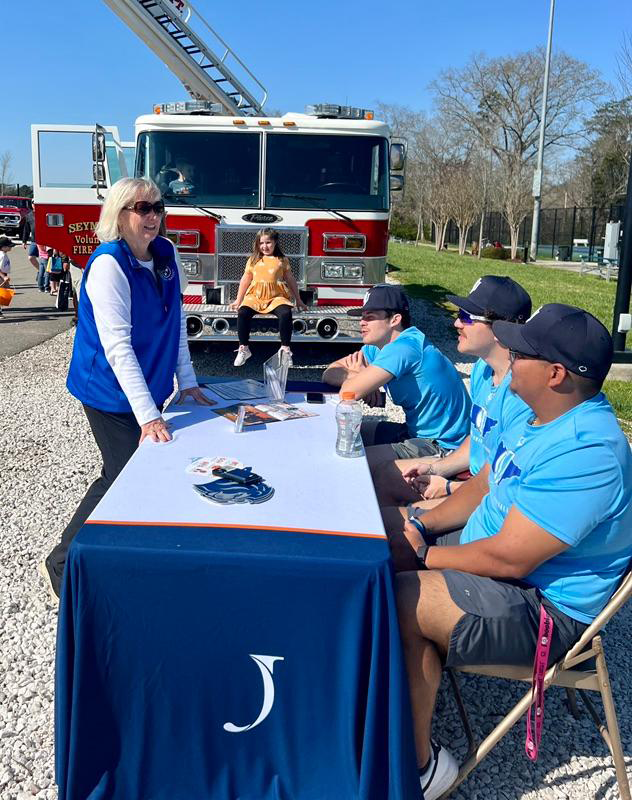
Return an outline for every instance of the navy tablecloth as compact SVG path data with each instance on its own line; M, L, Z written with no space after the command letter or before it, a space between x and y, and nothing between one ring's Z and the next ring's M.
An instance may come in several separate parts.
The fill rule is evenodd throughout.
M72 545L66 567L58 632L56 686L56 772L60 800L418 800L420 792L416 773L408 694L398 630L391 567L386 540L367 537L194 526L87 524Z

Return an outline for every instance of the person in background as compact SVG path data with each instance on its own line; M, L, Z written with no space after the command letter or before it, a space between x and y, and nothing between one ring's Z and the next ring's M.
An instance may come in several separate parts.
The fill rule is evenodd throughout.
M63 271L63 267L62 256L58 250L54 249L48 261L47 268L50 284L50 292L51 296L57 295L59 284Z
M172 394L175 374L180 391L179 403L189 398L199 404L212 405L198 386L189 353L174 244L158 235L164 208L157 186L150 180L125 178L115 183L108 192L95 233L101 242L92 255L84 271L78 324L67 381L68 389L81 403L103 458L102 474L90 487L62 535L61 540L38 568L49 588L58 598L68 549L73 539L128 460L145 438L157 443L170 441L171 435L161 412L165 401Z
M416 458L424 456L442 456L457 449L469 434L470 398L455 367L426 337L420 329L411 325L408 298L400 286L389 284L378 284L366 292L363 307L346 312L352 316L361 316L360 330L364 344L360 350L333 363L323 372L322 381L341 387L341 392L353 392L357 399L366 399L370 405L375 402L378 390L385 387L394 403L404 408L406 423L381 421L375 429L372 440L362 431L367 449L367 458L372 469L378 469L380 463L393 461L398 458Z
M28 212L23 229L22 236L23 247L27 252L29 260L33 267L37 270L39 269L38 252L35 235L35 231L34 202Z
M14 245L10 239L6 237L0 237L0 288L10 288L10 280L11 264L9 256L9 252ZM0 316L3 316L1 309L0 311Z
M40 292L46 292L50 290L50 276L47 270L48 262L49 259L52 255L52 249L47 246L37 244L38 254L38 267L37 284Z
M508 351L497 342L492 330L492 323L498 319L524 323L531 313L531 300L527 292L509 277L487 275L478 279L467 297L448 295L446 299L460 309L454 324L458 334L457 350L460 354L478 357L471 374L470 392L472 401L470 434L458 448L443 458L402 459L381 463L372 474L380 507L396 506L409 502L423 509L431 507L464 485L464 480L454 480L455 476L464 473L474 475L482 468L489 457L487 443L492 433L496 433L499 425L503 428L512 424L517 417L521 419L529 413L528 406L509 389L511 377Z
M290 348L292 332L292 294L298 310L306 310L307 306L302 302L296 281L291 271L290 263L281 250L278 232L270 228L259 230L255 238L252 254L246 264L245 270L239 284L237 299L229 306L232 311L238 310L238 326L239 346L233 366L241 367L252 354L249 347L249 342L252 319L255 314L273 314L278 318L281 343L280 353L284 354L289 366L292 366L292 354Z

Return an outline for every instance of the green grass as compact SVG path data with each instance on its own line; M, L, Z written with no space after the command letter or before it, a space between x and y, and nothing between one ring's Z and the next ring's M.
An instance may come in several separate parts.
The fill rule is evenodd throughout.
M405 284L411 295L424 298L443 306L447 294L467 295L474 283L483 274L508 275L521 284L531 295L534 309L546 303L557 302L578 306L590 312L611 331L616 288L616 281L608 282L593 275L582 275L565 270L543 267L536 265L475 258L448 251L438 253L431 247L390 243L388 259L393 271L393 277Z
M619 381L609 380L604 383L603 389L615 411L624 432L628 438L632 438L632 383L625 381Z
M484 274L508 275L520 283L530 294L534 309L545 303L559 302L577 306L589 311L611 331L616 288L616 282L608 282L595 276L578 274L564 270L510 262L461 256L451 251L437 252L431 247L390 243L388 258L393 277L406 286L407 290L412 296L421 297L446 308L453 309L446 301L446 294L467 295L478 278ZM615 410L626 435L632 438L632 383L624 381L605 381L604 390Z

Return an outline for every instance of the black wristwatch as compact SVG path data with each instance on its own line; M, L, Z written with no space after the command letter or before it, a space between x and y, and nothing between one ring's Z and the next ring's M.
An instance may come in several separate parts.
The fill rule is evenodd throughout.
M415 554L416 563L419 570L427 570L426 560L428 551L431 546L424 542L416 549Z

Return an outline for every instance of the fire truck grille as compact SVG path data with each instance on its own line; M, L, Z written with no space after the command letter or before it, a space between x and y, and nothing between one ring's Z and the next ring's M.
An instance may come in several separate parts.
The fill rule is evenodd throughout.
M216 229L217 259L217 281L221 284L227 284L224 296L229 298L228 303L237 297L237 285L243 274L246 262L252 250L257 229L251 226L246 227L217 225ZM279 228L275 228L279 233L279 245L289 260L293 274L300 286L304 285L305 265L307 250L307 238L308 232L306 228L294 228L290 230Z

